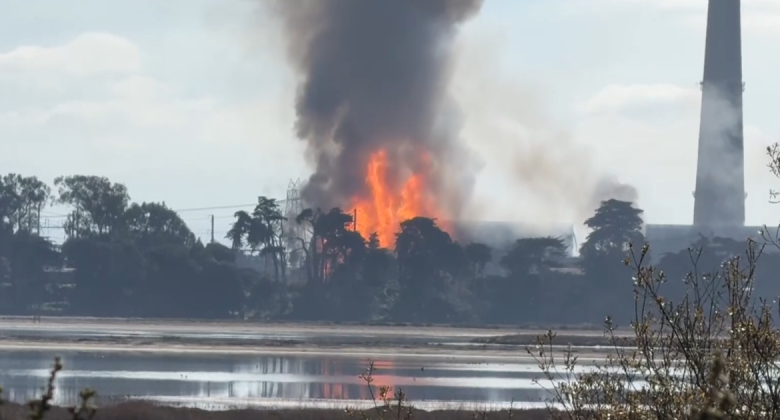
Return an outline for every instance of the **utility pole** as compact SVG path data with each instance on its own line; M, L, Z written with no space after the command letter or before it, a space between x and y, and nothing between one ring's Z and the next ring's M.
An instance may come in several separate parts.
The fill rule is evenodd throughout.
M41 215L42 203L38 203L37 214L37 233L39 237L41 234Z
M214 233L214 215L212 214L210 218L211 222L211 243L213 243L215 242Z
M353 231L357 232L357 209L356 207L353 211L354 215L353 216Z

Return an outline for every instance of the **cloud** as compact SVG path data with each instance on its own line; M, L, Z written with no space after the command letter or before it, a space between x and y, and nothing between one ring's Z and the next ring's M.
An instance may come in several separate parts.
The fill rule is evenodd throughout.
M149 76L136 75L132 75L111 83L108 88L111 93L118 97L134 100L149 99L159 99L170 98L175 94L175 90L169 86Z
M608 7L613 14L618 13L630 14L634 16L638 13L658 13L672 18L676 24L689 30L703 34L706 23L708 0L595 0L591 2L574 2L572 6L594 10L603 10ZM772 0L742 0L742 27L744 35L753 36L780 35L780 1ZM601 3L599 6L591 3Z
M264 89L261 96L249 93L238 99L222 96L210 87L208 77L200 80L206 95L181 91L176 84L159 76L145 62L141 48L129 39L106 33L87 33L58 46L24 45L0 53L0 91L11 92L0 99L0 140L3 144L0 163L3 170L37 175L48 181L59 175L71 173L88 173L104 175L128 184L134 198L166 200L171 206L194 207L246 201L259 190L275 196L282 193L289 177L302 174L302 154L292 136L291 126L283 123L293 119L291 107L278 106L289 92L284 85ZM247 198L243 188L230 189L225 187L244 182L250 176L258 180ZM198 185L198 194L193 194L192 185ZM241 199L234 197L237 191L243 192Z
M140 48L128 39L107 33L85 33L60 46L20 46L0 55L0 81L9 84L20 83L38 87L40 91L32 90L31 95L39 95L38 106L17 107L0 114L0 127L28 128L61 126L68 123L84 124L94 127L102 126L109 130L130 126L140 128L184 125L194 113L202 114L213 111L213 100L201 98L183 100L175 96L175 89L145 73ZM45 88L49 85L40 80L56 81L58 88L55 92ZM90 95L76 94L81 90L90 91Z
M640 193L639 206L654 209L646 215L651 223L690 223L692 219L693 201L690 191L694 190L697 161L701 94L699 89L667 83L608 85L587 99L580 108L589 112L581 112L574 135L575 140L589 146L599 167L607 167L622 175L624 180L638 187ZM778 140L764 129L745 120L745 170L746 188L749 193L747 205L749 223L767 223L766 192L777 182L767 170L766 146ZM659 114L666 114L675 117L659 121Z
M586 114L602 114L643 111L648 112L662 108L674 107L689 110L698 103L700 96L699 89L679 86L672 84L659 83L657 84L611 84L596 93L586 101L581 110Z
M602 2L625 7L639 6L675 12L696 12L707 11L708 0L602 0ZM780 5L774 0L741 0L743 11L749 13L763 11L780 11Z
M128 73L141 71L143 67L141 54L139 48L128 40L118 36L106 33L85 33L62 45L53 47L33 46L20 46L8 52L0 54L0 73L5 75L12 74L30 76L30 74L55 74L65 76L88 77L106 73Z

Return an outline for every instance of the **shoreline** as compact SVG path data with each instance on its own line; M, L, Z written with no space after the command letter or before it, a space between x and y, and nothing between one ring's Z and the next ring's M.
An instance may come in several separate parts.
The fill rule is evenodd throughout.
M171 354L196 356L200 355L273 356L347 358L386 359L400 360L405 359L427 359L444 360L456 363L534 363L534 359L523 348L512 351L493 351L487 352L466 350L460 351L454 350L432 351L425 349L387 348L377 349L367 348L331 349L303 349L279 347L262 347L248 348L244 347L176 346L147 346L141 347L110 344L87 344L56 342L48 342L0 341L0 351L59 352L127 353L134 354ZM577 352L579 361L586 362L604 361L606 353L594 351Z
M174 406L166 406L144 401L126 401L97 408L96 419L107 419L142 418L146 420L175 420L179 418L191 420L242 420L246 419L303 420L313 419L324 420L336 420L362 418L362 416L347 413L344 407L339 406L339 401L334 401L333 408L231 408L223 410L211 410ZM426 420L464 420L478 418L489 420L509 418L510 411L504 408L495 409L486 403L484 409L480 408L464 407L460 409L439 409L427 410L415 407L414 401L408 403L413 407L415 419ZM551 418L547 408L513 408L510 417L522 420L539 420ZM6 403L0 409L1 418L12 420L29 418L29 408L22 404L14 403ZM46 418L55 419L71 419L71 415L65 407L54 406ZM361 408L371 419L376 415L375 408L365 404ZM390 418L396 418L391 413Z
M125 329L141 326L152 329L160 328L195 329L222 329L254 331L267 329L276 330L285 329L299 331L362 330L405 331L409 329L420 329L445 332L461 331L479 335L505 335L498 332L531 332L543 334L549 329L562 333L574 333L578 335L602 335L603 327L591 324L571 325L559 324L541 325L530 323L511 325L445 324L384 322L366 322L292 321L282 320L258 321L181 319L133 318L74 317L40 316L40 322L33 322L33 316L18 316L0 315L0 330L8 325L33 325L40 326L53 325L62 326L85 325L97 327L111 327Z
M340 357L440 358L466 360L508 360L529 359L526 347L537 345L537 336L545 334L546 330L539 329L499 328L479 328L443 326L320 325L308 323L268 323L144 320L126 319L45 317L34 323L30 318L0 317L0 350L10 351L17 350L146 353L325 356ZM600 330L569 330L558 331L553 348L563 350L570 344L581 358L601 359L612 349Z

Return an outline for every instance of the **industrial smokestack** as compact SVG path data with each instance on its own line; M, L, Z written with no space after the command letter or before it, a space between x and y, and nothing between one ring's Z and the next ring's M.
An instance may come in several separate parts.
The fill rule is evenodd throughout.
M437 203L445 214L422 214L426 216L456 217L470 195L475 175L475 165L459 140L461 121L460 114L447 95L453 58L453 46L458 26L479 11L483 0L286 0L275 4L278 13L283 18L291 62L300 78L296 108L297 114L296 129L298 137L307 143L307 154L315 169L302 193L307 204L324 208L337 206L348 208L358 199L371 204L371 212L384 212L379 207L399 207L398 201L418 200L417 208L431 208L420 203ZM381 204L367 181L372 160L383 174L380 180L396 199L389 196ZM382 215L358 215L358 219L378 218ZM414 187L408 185L412 176L417 176Z

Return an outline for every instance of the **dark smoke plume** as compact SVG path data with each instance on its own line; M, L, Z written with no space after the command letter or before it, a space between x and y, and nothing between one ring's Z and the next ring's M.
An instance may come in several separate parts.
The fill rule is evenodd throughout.
M283 19L291 63L299 73L300 81L296 108L298 137L306 142L308 157L316 168L303 191L303 197L307 204L323 207L348 205L352 197L365 193L365 170L370 154L380 149L386 149L394 182L399 182L412 172L423 170L430 184L429 192L451 212L457 212L466 200L474 181L474 165L458 138L462 120L447 94L452 64L453 43L459 25L479 11L483 0L285 0L275 3L275 10Z

